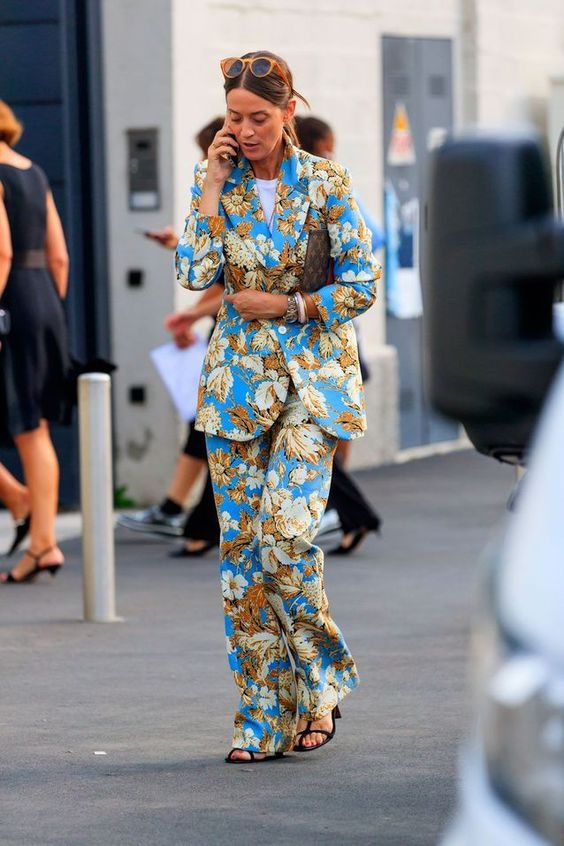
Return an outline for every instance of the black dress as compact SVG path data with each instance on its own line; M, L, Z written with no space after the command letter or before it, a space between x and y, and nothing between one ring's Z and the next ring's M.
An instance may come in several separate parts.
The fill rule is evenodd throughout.
M4 337L0 357L3 384L2 433L5 438L36 429L42 418L59 423L63 412L69 367L66 326L62 303L46 265L45 254L47 177L36 164L24 170L0 162L0 177L11 234L13 257L9 277L0 302L0 306L9 312L11 324L9 334Z

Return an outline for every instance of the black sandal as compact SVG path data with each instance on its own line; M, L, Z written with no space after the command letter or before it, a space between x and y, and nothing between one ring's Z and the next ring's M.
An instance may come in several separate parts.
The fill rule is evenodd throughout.
M54 578L63 563L56 563L40 565L39 563L40 559L55 547L50 546L38 554L31 552L31 550L26 550L24 554L31 558L35 562L35 566L31 571L21 578L16 578L11 571L6 571L0 574L6 578L0 579L0 584L22 584L32 582L42 572L49 571Z
M317 750L331 741L335 735L336 731L336 719L341 718L341 714L338 706L336 706L331 713L333 722L331 731L311 727L313 720L307 721L306 729L296 734L296 741L294 748L294 752L307 752ZM303 745L303 739L307 736L312 734L320 734L325 736L325 739L320 743L313 746L307 746Z
M230 750L229 754L225 757L225 762L231 764L256 764L280 759L284 757L284 752L277 752L273 755L267 755L263 758L255 758L255 753L251 750L234 747ZM242 759L234 759L232 756L235 751L241 751L250 755L250 760Z
M349 545L345 546L342 543L328 552L329 555L348 555L353 552L366 537L369 533L370 529L363 527L352 532L353 537Z

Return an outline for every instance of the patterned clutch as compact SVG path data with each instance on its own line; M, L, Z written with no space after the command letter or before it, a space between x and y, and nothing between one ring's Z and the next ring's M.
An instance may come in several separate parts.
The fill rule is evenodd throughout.
M305 293L312 293L327 284L330 276L331 268L331 260L330 251L331 247L329 235L327 229L311 230L308 235L308 240L304 265L304 273L301 287L301 291Z

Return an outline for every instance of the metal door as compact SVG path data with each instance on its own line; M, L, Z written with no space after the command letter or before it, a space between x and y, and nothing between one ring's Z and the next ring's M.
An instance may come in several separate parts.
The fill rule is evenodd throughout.
M81 360L109 354L109 331L105 240L104 236L103 141L99 44L99 0L1 0L0 12L0 93L24 125L24 133L17 149L37 162L47 173L64 227L71 260L71 271L66 309L72 353ZM53 428L53 434L61 465L61 504L71 506L78 502L78 464L76 425L68 428ZM14 471L19 470L15 450L1 450L0 460Z
M423 201L427 151L453 125L451 40L445 39L420 39L385 36L382 45L383 66L384 200L387 252L386 257L387 341L398 349L399 363L400 444L403 448L458 438L458 427L432 411L426 401L423 384L423 341L421 321L422 307L420 276L419 217Z

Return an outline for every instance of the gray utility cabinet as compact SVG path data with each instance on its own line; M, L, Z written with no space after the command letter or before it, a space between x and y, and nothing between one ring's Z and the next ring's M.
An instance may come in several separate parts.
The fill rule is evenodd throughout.
M71 259L71 272L66 309L72 353L82 361L109 354L109 332L104 214L103 143L99 17L99 0L0 0L0 96L11 106L24 125L24 133L17 150L31 158L46 171L62 219ZM79 497L78 480L77 425L55 429L54 436L61 464L61 503L68 506L76 505ZM0 460L13 470L19 470L15 450L1 450Z
M384 198L384 218L387 242L386 263L387 341L398 349L400 392L400 443L403 448L454 439L458 436L458 427L432 411L425 396L423 381L423 351L421 280L421 240L419 236L419 224L425 208L425 177L428 152L453 127L452 62L452 45L449 39L391 37L385 36L382 43L383 68Z

